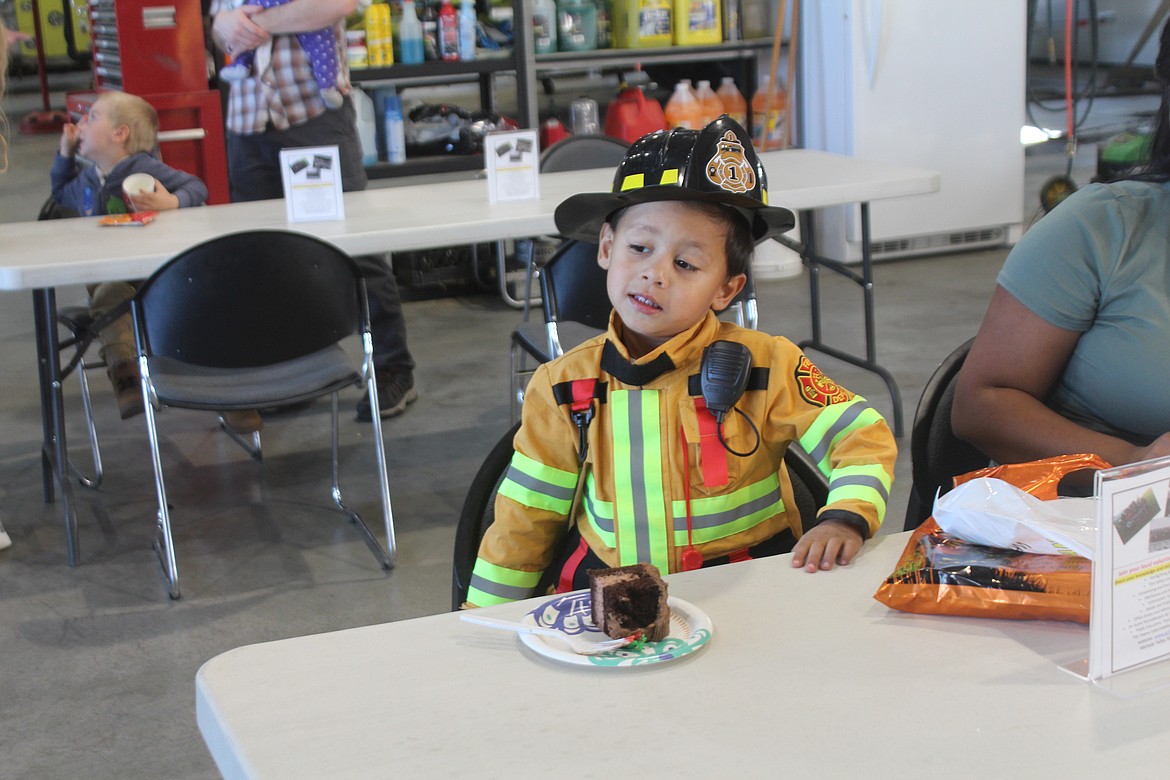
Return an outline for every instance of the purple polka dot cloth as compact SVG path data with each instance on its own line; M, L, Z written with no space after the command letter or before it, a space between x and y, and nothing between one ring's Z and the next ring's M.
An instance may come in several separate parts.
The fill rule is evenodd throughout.
M309 57L314 76L323 99L330 108L336 108L341 105L343 98L337 87L337 80L339 67L333 28L328 27L295 34L302 48ZM251 71L255 55L254 49L241 53L233 59L232 72L224 72L220 75L230 78L241 78ZM249 0L248 4L258 5L266 9L285 4L292 0ZM234 70L235 66L239 66L240 70Z

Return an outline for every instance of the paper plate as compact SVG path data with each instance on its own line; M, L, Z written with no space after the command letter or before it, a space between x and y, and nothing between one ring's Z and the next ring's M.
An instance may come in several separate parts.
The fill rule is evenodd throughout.
M573 652L556 639L533 634L522 634L519 639L535 652L549 659L569 664L599 667L630 667L664 663L677 660L700 650L710 641L713 627L708 616L692 604L672 596L667 600L671 610L670 631L666 638L657 642L646 642L640 650L627 647L597 655L583 655ZM538 606L525 616L524 621L538 626L554 628L569 634L605 641L609 638L595 626L591 617L591 598L588 590L560 595Z

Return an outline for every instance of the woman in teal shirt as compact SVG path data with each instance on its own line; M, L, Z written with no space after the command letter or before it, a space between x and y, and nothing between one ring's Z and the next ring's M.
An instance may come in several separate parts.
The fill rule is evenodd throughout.
M1155 70L1163 91L1147 164L1141 171L1119 182L1093 184L1073 194L1028 231L1008 257L978 335L958 380L952 417L954 431L999 462L1019 462L1062 454L1092 452L1116 466L1170 454L1170 115L1170 21L1163 27Z

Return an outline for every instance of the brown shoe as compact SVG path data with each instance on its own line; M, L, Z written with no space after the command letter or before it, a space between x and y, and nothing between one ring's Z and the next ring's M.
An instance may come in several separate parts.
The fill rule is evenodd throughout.
M259 412L255 410L220 411L220 420L227 431L243 436L247 436L260 431L263 425Z
M113 387L121 418L124 420L143 412L143 399L141 387L141 380L137 363L133 361L124 361L107 366L107 375Z

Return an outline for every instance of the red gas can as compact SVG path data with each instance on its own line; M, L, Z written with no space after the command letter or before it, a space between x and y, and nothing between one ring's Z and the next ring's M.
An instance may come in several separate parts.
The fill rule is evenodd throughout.
M662 107L657 100L646 96L641 87L622 86L617 98L611 102L606 112L605 123L605 135L631 143L646 134L666 128L666 121Z

